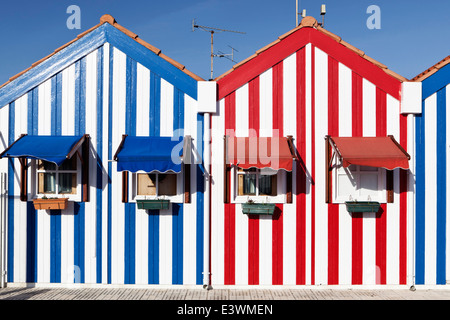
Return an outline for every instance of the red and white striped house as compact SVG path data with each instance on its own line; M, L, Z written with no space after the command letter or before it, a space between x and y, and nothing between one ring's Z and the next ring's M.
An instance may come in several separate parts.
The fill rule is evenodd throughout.
M323 28L311 17L305 17L298 27L285 34L217 79L217 109L211 118L212 143L211 218L211 284L216 285L335 285L410 284L412 272L412 239L406 235L411 234L413 197L411 166L402 169L397 166L392 171L384 168L394 161L386 153L383 164L375 168L355 165L345 168L339 165L341 155L335 138L379 137L373 148L381 147L381 158L385 149L394 146L408 160L413 158L412 138L412 116L408 115L413 107L402 94L410 84L407 80ZM239 164L230 159L230 142L237 141L227 137L249 137L250 144L242 149L251 154L244 156L244 161L252 157L251 150L264 137L285 137L288 144L292 142L297 159L292 163L292 170L239 169ZM248 201L276 203L274 215L252 215L243 213L242 206ZM382 204L377 212L348 212L345 201L376 201ZM370 139L361 139L367 150L371 148Z

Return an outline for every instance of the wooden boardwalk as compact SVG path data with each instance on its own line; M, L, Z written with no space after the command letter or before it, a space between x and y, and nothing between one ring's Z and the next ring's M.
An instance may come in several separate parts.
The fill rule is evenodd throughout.
M196 288L157 288L153 287L145 288L136 288L128 287L120 288L114 287L110 288L106 287L93 288L81 287L72 288L39 286L39 287L12 286L0 290L0 300L186 300L304 300L450 300L450 288L446 286L442 288L419 288L414 291L407 289L365 289L303 288L277 288L273 289L261 288L221 288L210 290L206 290L200 287Z

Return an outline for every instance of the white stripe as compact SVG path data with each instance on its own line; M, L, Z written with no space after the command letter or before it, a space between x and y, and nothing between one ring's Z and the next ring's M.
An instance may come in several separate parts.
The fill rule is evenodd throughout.
M62 71L62 118L61 135L74 135L74 127L75 123L74 119L75 109L75 63ZM39 113L39 117L41 116Z
M259 130L260 134L260 137L268 137L272 136L272 128L273 124L272 113L272 107L273 103L272 94L273 87L272 74L272 69L269 69L261 74L260 77L260 126Z
M319 49L315 47L315 140L315 157L316 161L315 180L315 284L327 284L328 280L328 272L327 268L328 260L328 207L325 201L325 171L320 169L325 167L325 157L324 138L328 133L328 55Z
M50 217L46 210L38 210L36 213L38 214L37 229L37 282L50 282L50 238ZM50 122L51 116L51 79L50 79L40 85L38 97L39 102L38 111L38 131L39 135L51 135L51 126Z
M26 274L26 239L27 237L26 232L27 206L26 202L16 201L14 203L14 282L24 282ZM28 95L26 94L15 101L14 128L15 140L19 138L20 134L27 133L27 118ZM20 177L20 163L16 158L14 161L14 173L16 177ZM20 195L20 186L19 179L14 178L14 195Z
M212 127L211 138L212 136L212 152L211 156L212 166L212 174L214 182L211 186L211 194L212 198L211 205L211 235L215 235L211 237L211 263L212 283L223 284L224 282L224 197L224 187L222 182L224 181L224 136L225 132L224 125L225 117L224 98L218 102L218 113L212 115L211 119Z
M160 116L160 136L165 136L169 137L173 136L174 106L174 86L162 78L161 77L161 93Z
M375 284L377 277L377 271L375 259L376 255L376 251L375 247L376 241L375 223L376 213L365 213L363 219L363 284ZM362 87L363 93L363 136L374 137L376 136L376 87L371 83L365 79L363 79Z
M352 137L352 75L352 70L343 64L339 63L339 137Z
M400 217L399 213L400 205L400 181L399 168L394 171L394 202L387 204L386 221L386 284L399 284L399 272L400 231ZM400 121L399 116L400 105L399 101L395 99L391 96L387 94L386 105L386 117L387 135L393 135L397 141L400 141L399 126Z
M159 230L160 234L159 243L159 252L160 256L159 263L159 276L160 284L172 284L172 219L172 203L168 209L164 210L160 210L159 216L160 218L160 225Z
M248 225L249 223L247 215L242 214L242 209L240 204L236 204L235 209L235 281L237 285L248 284L248 244L249 240ZM236 90L235 99L236 97L235 110L236 131L235 133L237 137L245 137L249 136L249 85L246 84ZM235 180L232 172L231 185L235 185Z
M67 209L61 212L61 282L66 283L74 283L74 213L73 202L69 202ZM75 123L74 119L75 111L75 64L73 64L62 72L62 120L61 131L62 135L73 135ZM41 115L39 114L38 118L40 119Z
M197 172L196 165L191 165L190 167L191 173L190 187L191 193L191 203L184 203L183 214L183 284L196 284L196 270L197 266L196 261L197 254L196 247L197 241L196 237L197 223L197 214L196 210L197 206L197 178L196 180ZM197 102L186 94L184 95L185 105L184 120L185 126L184 135L191 135L195 149L197 144L201 142L202 137L198 137L197 132L197 125L202 124L197 122L197 115L196 111L197 107Z
M310 179L311 171L312 157L311 159L312 150L311 135L312 137L311 114L312 96L311 92L312 84L312 55L311 57L312 49L311 44L307 44L305 50L305 91L306 95L305 120L305 138L306 154L305 165L307 172L305 208L306 215L305 222L305 284L311 284L311 263L312 259L311 240L311 230L312 226L311 211L311 200L312 202L311 193L311 183Z
M296 197L296 166L294 161L292 175L293 186L292 193L292 204L284 204L283 210L283 284L292 285L296 285ZM296 133L297 96L296 83L297 75L296 54L293 54L284 60L283 65L283 131L285 136L291 135L296 138ZM294 140L294 144L299 142Z
M103 127L102 134L102 148L103 154L102 153L103 170L108 171L108 146L109 142L108 135L109 130L108 126L109 120L109 96L110 88L109 84L110 58L110 47L109 43L105 43L103 47L103 95L102 118L102 123ZM102 268L101 272L102 276L101 280L103 284L107 283L108 271L108 193L108 182L109 178L107 172L103 172L102 177L102 184L104 186L102 193L102 253Z
M136 109L136 131L138 136L148 136L149 132L149 122L150 122L148 117L149 113L150 97L150 70L138 63L137 64L137 86Z
M125 222L124 209L124 205L121 201L121 173L117 171L117 164L113 162L112 167L111 181L112 189L112 209L111 260L111 280L113 284L120 284L124 283L124 226ZM114 47L113 90L113 127L112 146L113 150L117 149L122 139L121 135L125 132L125 118L126 92L126 55Z
M348 212L345 205L341 204L339 207L339 284L349 285L352 281L352 217ZM352 70L339 62L339 136L344 137L352 137Z
M96 283L96 228L97 222L96 207L97 209L96 178L97 170L96 153L94 149L97 139L97 57L98 49L86 56L86 105L86 133L90 133L91 143L89 149L89 177L93 177L89 187L89 201L85 203L85 283Z
M425 221L425 284L436 284L436 218L437 214L436 209L436 155L436 139L437 95L435 94L426 99L425 104L426 115L425 118L425 182L426 186L425 190L425 206L426 210Z

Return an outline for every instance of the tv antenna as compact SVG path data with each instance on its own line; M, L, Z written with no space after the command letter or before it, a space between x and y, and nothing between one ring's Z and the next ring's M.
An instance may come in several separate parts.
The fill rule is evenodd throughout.
M239 51L234 48L230 46L228 46L232 49L230 54L226 54L220 51L218 51L216 55L214 52L214 33L225 32L237 33L241 34L245 34L245 32L229 30L199 25L196 23L196 19L192 19L192 31L195 31L195 29L200 29L207 32L210 32L211 36L211 76L210 78L212 81L213 77L213 61L215 57L224 58L226 58L231 61L235 62L234 59L234 51L238 52Z

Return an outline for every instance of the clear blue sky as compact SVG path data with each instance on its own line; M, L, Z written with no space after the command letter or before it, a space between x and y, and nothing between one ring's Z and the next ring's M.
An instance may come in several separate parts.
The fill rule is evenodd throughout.
M1 1L0 10L0 85L12 76L27 68L36 61L46 56L62 45L70 41L82 32L99 23L100 18L105 12L115 17L119 24L134 32L146 41L162 50L168 56L183 64L190 70L205 79L210 78L210 33L199 30L192 32L191 20L197 18L197 24L246 32L245 35L225 32L215 34L215 49L227 53L232 52L228 45L237 49L235 61L243 60L281 35L295 27L296 0L168 0L164 1L146 0L33 0ZM450 54L450 1L446 0L299 0L300 7L320 21L320 4L326 4L325 28L338 35L370 56L407 78L413 77ZM369 5L378 5L381 10L381 30L369 30L365 24L370 15L366 13ZM68 30L66 23L69 16L66 12L69 5L78 5L81 10L81 29ZM223 58L215 58L214 63L214 78L232 68L233 63Z

